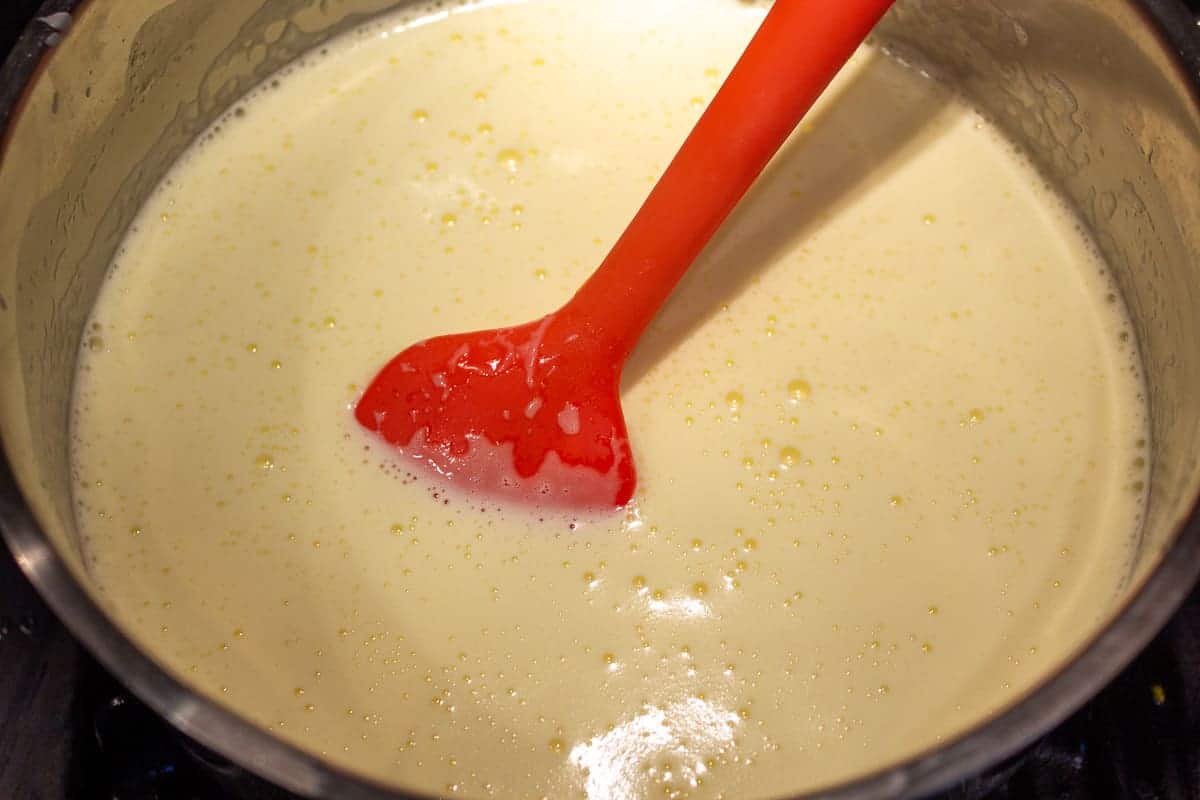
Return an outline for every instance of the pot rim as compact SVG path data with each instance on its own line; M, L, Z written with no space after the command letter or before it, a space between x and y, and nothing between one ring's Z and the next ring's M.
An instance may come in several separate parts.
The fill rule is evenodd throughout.
M18 486L6 454L0 465L0 532L22 570L60 620L99 662L135 695L187 736L265 779L303 796L375 800L421 799L427 796L392 788L311 755L185 685L133 642L87 593L36 522ZM901 762L847 782L798 797L846 800L932 794L969 778L1021 751L1068 717L1116 677L1166 624L1200 577L1200 499L1199 495L1155 568L1104 629L1071 660L1002 711L966 729L945 744L929 748ZM64 31L45 22L48 15L64 12L77 19L95 0L45 0L0 68L0 162L4 157L11 129ZM1192 90L1192 100L1200 109L1200 23L1179 0L1126 0L1136 6Z

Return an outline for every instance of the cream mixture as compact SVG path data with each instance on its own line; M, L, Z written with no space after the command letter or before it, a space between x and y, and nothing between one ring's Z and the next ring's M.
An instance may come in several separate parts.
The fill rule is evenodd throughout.
M437 334L525 322L558 307L601 260L752 35L764 8L730 0L530 1L416 9L374 24L298 64L239 104L176 165L131 230L96 307L79 363L74 443L78 514L92 571L125 629L183 679L300 746L385 781L437 794L610 798L766 796L830 785L935 745L1018 698L1079 647L1111 609L1139 522L1145 468L1142 382L1127 322L1099 259L1069 213L1007 142L947 89L870 47L860 51L678 289L625 370L624 401L641 484L633 505L609 519L577 522L518 511L499 513L404 475L349 411L373 372L404 345Z

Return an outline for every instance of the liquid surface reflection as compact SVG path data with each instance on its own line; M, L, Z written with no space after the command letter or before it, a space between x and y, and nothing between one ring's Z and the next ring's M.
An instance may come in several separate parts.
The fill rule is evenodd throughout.
M693 697L664 707L649 706L640 714L606 733L574 747L569 754L569 761L585 773L584 786L587 798L620 800L647 796L652 785L662 785L669 793L672 788L698 788L709 768L706 762L731 747L740 720L737 714L701 698Z

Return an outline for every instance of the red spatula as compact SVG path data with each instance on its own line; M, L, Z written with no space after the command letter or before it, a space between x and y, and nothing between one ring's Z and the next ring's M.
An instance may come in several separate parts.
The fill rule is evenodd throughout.
M588 511L619 509L631 499L637 481L619 395L623 364L642 333L684 273L809 108L891 4L893 0L776 0L757 34L627 229L598 269L562 309L522 326L438 337L415 344L389 362L366 390L355 410L356 419L414 461L470 492L542 506Z

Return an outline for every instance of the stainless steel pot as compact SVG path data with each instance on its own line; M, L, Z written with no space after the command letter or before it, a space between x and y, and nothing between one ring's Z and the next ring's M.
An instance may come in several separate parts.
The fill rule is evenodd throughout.
M75 635L139 696L191 737L283 787L308 797L371 798L397 796L296 749L184 686L121 633L89 577L73 517L67 431L75 357L86 318L121 237L143 200L190 141L246 90L301 53L377 13L402 4L389 0L49 0L0 73L0 126L8 119L0 159L0 428L6 460L0 471L0 527L23 569ZM1133 317L1147 373L1152 426L1152 475L1146 522L1119 610L1071 663L1002 714L936 750L827 793L849 798L924 794L951 784L1019 750L1081 705L1127 664L1164 623L1200 574L1200 105L1200 29L1178 0L901 0L879 29L880 41L954 82L1021 145L1077 208L1110 262Z

